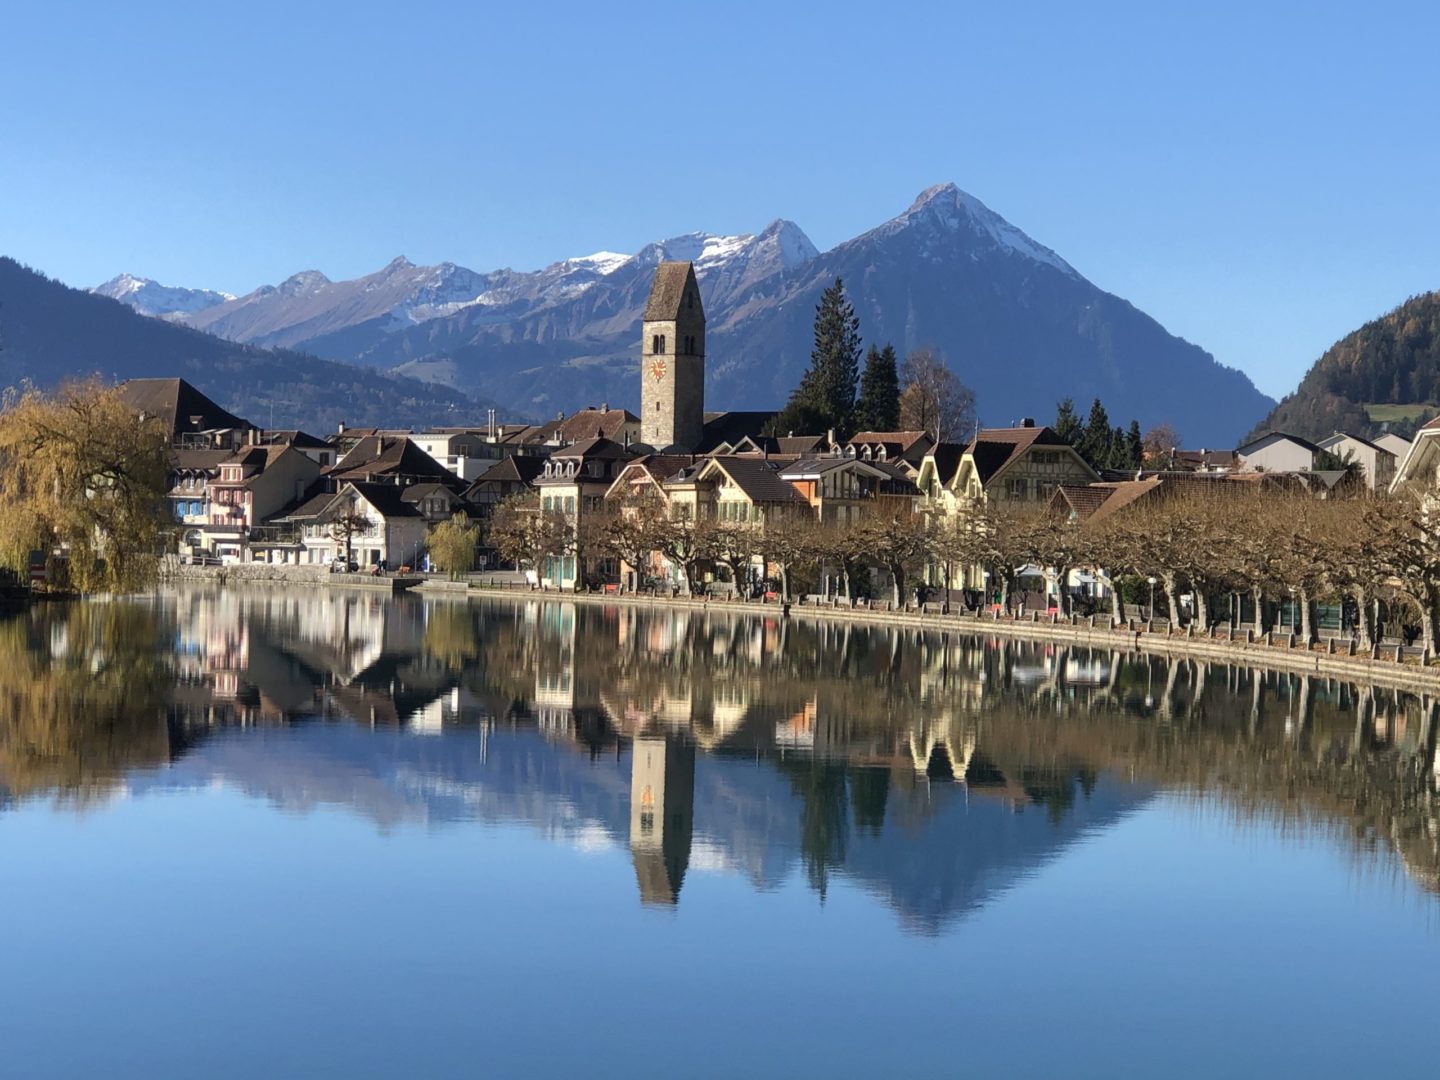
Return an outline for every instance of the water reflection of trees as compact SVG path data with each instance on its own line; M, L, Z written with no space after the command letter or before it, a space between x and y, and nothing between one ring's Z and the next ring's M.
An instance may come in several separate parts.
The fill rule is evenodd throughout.
M923 814L929 801L910 797L930 784L964 784L969 794L1063 822L1105 773L1196 793L1215 793L1240 815L1323 822L1342 831L1358 849L1395 851L1418 881L1440 892L1434 698L1195 661L1137 657L1081 648L771 618L545 602L480 604L393 602L367 597L195 591L159 602L44 607L0 623L0 784L14 797L51 789L86 795L101 791L126 769L164 762L215 726L338 718L390 725L528 725L593 757L623 753L637 736L681 737L707 753L769 760L800 799L799 833L808 880L821 892L858 842L881 834L897 814Z
M0 788L17 798L49 789L83 801L103 795L127 770L167 762L177 750L177 742L167 722L167 706L174 683L160 615L152 607L127 604L44 605L27 614L0 619Z
M573 724L588 715L587 746L608 742L593 724L609 722L615 742L645 732L684 730L710 752L769 755L803 800L802 840L807 874L818 890L844 860L848 835L882 828L892 787L957 781L1021 807L1036 806L1058 823L1106 772L1189 792L1218 794L1241 815L1317 822L1340 828L1359 849L1395 849L1418 882L1440 892L1435 755L1437 702L1431 697L1230 666L997 639L682 612L554 606L557 612L508 615L499 607L487 613L477 676L532 665L550 685L567 685Z

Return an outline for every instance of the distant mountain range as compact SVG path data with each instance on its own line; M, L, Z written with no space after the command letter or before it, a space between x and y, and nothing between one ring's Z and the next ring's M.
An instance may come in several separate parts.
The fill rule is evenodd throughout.
M1411 298L1392 311L1363 325L1331 346L1307 372L1296 391L1282 400L1256 427L1255 434L1268 430L1284 430L1316 441L1340 429L1371 436L1385 426L1408 437L1416 424L1432 417L1440 407L1440 292L1431 292Z
M273 350L232 342L157 318L145 318L120 302L63 285L8 258L0 257L0 388L29 381L45 388L66 379L97 374L112 381L144 376L182 376L230 411L265 427L303 427L323 435L341 421L360 426L394 426L483 423L487 405L452 388L284 350ZM138 288L118 289L132 303L142 296L154 301L161 295L141 282ZM169 290L175 303L192 302L180 295L191 290ZM181 308L155 312L173 318Z
M1099 395L1114 419L1173 423L1190 444L1230 444L1275 404L1242 373L1222 365L1200 348L1177 338L1132 305L1094 286L1061 258L951 183L926 190L903 214L822 254L793 222L778 220L756 235L727 236L695 233L648 245L633 255L604 252L559 262L538 271L475 272L451 263L421 268L400 257L365 278L335 282L314 269L239 297L197 289L170 289L125 274L97 289L145 313L243 343L301 349L324 358L391 370L496 400L536 418L602 401L634 405L638 400L639 321L654 266L664 258L695 261L708 316L707 404L714 409L779 407L808 363L814 308L824 287L842 276L868 341L893 342L900 350L933 346L977 393L986 422L1005 424L1025 414L1047 420L1060 397L1073 396L1082 410Z

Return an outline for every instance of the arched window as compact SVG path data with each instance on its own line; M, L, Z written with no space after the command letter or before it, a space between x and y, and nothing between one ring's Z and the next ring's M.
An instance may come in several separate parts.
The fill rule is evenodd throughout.
M663 335L652 335L652 354L658 354L663 352Z

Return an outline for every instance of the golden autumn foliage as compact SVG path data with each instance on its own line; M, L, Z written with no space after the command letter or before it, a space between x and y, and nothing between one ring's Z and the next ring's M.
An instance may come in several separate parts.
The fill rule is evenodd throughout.
M83 591L132 591L152 581L170 522L166 502L170 454L167 431L159 421L142 417L125 403L117 389L93 380L66 385L52 394L33 389L8 391L0 407L0 565L23 571L32 551L45 552L56 583Z

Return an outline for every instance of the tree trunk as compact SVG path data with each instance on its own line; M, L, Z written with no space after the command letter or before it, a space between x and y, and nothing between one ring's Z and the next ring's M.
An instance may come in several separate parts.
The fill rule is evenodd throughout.
M904 572L903 567L891 565L890 570L892 577L893 599L895 610L901 609L902 603L902 595L904 584Z
M1172 629L1179 626L1179 608L1175 577L1169 573L1164 573L1162 577L1164 594L1167 600L1169 625Z
M1314 629L1311 614L1311 604L1309 592L1306 588L1302 587L1296 593L1300 607L1300 621L1299 634L1301 643L1308 648L1314 639L1313 634Z
M1423 637L1424 660L1428 662L1435 654L1437 613L1440 613L1440 587L1431 585L1426 588L1425 602L1422 606L1421 617Z
M788 568L785 563L779 564L781 587L781 599L782 603L789 603L788 577Z
M1195 600L1196 628L1201 633L1207 632L1209 628L1209 606L1208 599L1203 590L1192 583L1192 594Z
M1258 637L1264 633L1264 596L1263 589L1259 586L1254 586L1251 591L1253 606L1252 618L1254 635Z
M1370 602L1363 587L1357 586L1352 588L1350 595L1355 601L1357 610L1356 631L1357 647L1368 651L1372 645L1372 633L1369 608Z

